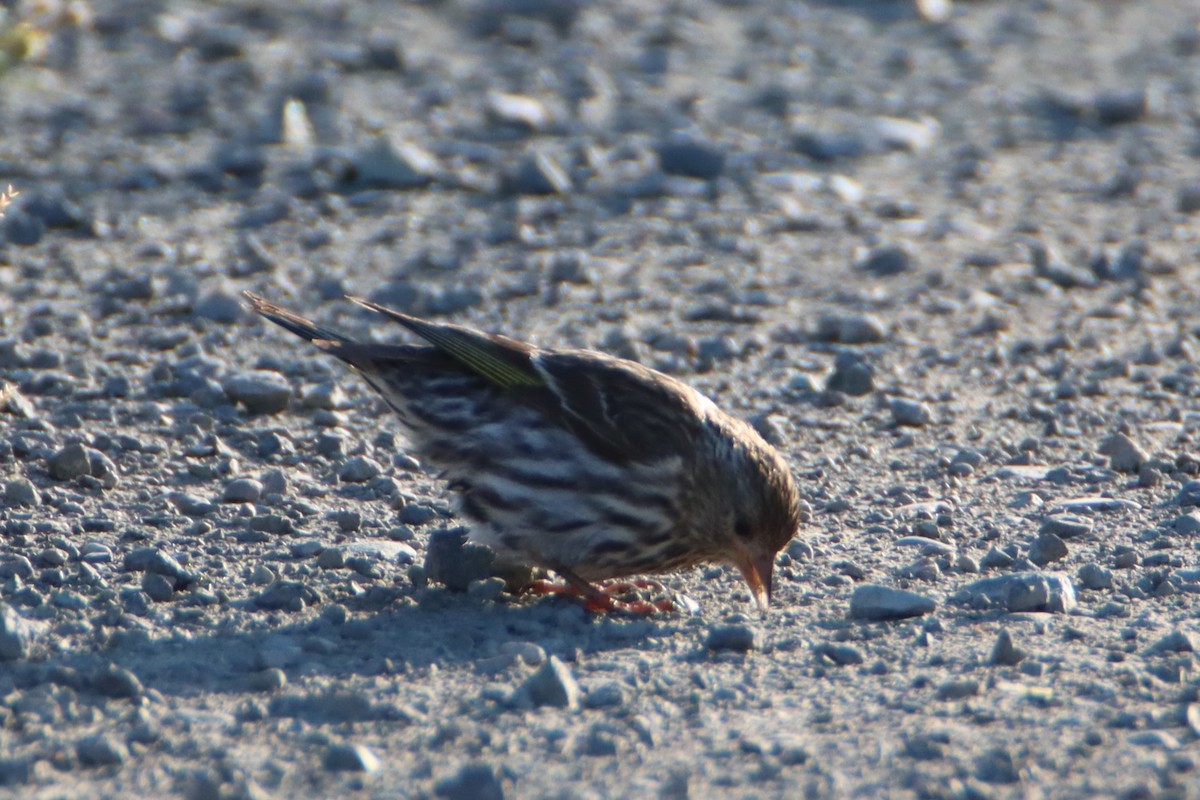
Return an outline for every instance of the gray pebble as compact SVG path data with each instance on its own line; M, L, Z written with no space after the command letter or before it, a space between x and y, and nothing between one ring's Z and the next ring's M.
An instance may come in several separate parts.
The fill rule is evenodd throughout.
M194 305L193 312L200 318L224 324L231 324L236 322L241 318L243 311L242 303L239 297L225 290L218 290L209 293L200 298Z
M5 504L12 506L36 506L41 504L41 494L30 480L23 478L11 479L5 483L4 494Z
M362 772L368 774L376 773L381 767L381 763L378 757L369 749L363 745L353 744L332 744L327 751L324 761L326 769L333 771L339 771Z
M93 767L124 763L129 757L129 751L125 745L110 736L103 734L85 737L76 743L76 753L80 763L86 766Z
M217 506L205 499L183 492L170 492L167 499L184 515L196 518L205 516L217 510Z
M7 605L0 604L0 662L17 660L26 658L30 653L34 643L37 630L35 623L25 620L12 608Z
M414 503L405 505L400 512L399 519L400 522L407 525L421 525L429 523L438 518L439 515L437 511L428 505Z
M402 564L410 564L414 562L417 556L416 551L410 546L398 541L374 539L367 539L350 542L344 545L342 549L349 556L367 557Z
M1200 514L1194 512L1182 515L1174 520L1172 524L1173 529L1178 533L1189 536L1193 535L1200 534Z
M725 155L717 146L683 137L674 137L659 144L657 148L660 168L663 173L704 180L716 180L722 173L725 166Z
M929 424L932 420L931 410L925 404L915 400L907 398L896 397L890 400L890 408L895 422L899 425L917 427Z
M1106 512L1124 510L1140 510L1142 506L1137 502L1125 499L1097 496L1083 497L1059 501L1055 506L1055 510L1071 512L1079 514L1088 514L1098 512Z
M302 403L305 408L328 410L337 410L349 407L349 401L345 393L338 384L330 383L322 383L305 390L302 397Z
M1044 566L1050 563L1068 557L1068 548L1064 541L1058 536L1052 533L1043 533L1034 539L1030 546L1028 556L1031 561L1038 566Z
M1049 583L1041 576L1027 574L1011 581L1008 589L1006 603L1008 611L1018 613L1044 610L1050 602L1050 590Z
M271 610L279 610L298 611L317 604L321 601L321 595L314 589L300 582L287 580L274 583L254 597L254 604L260 608Z
M1147 730L1132 734L1125 740L1131 744L1144 747L1152 747L1172 751L1179 749L1180 743L1176 737L1167 731L1159 730Z
M1047 517L1042 523L1039 531L1043 534L1052 534L1062 539L1067 539L1085 535L1092 531L1093 526L1090 520L1076 515L1068 514L1058 514Z
M1094 563L1089 563L1080 567L1077 574L1080 582L1083 587L1090 590L1100 590L1113 588L1113 575L1111 571Z
M1012 566L1015 560L1011 555L997 548L993 547L984 555L980 562L980 567L984 569L1001 568L1006 568Z
M1017 783L1020 779L1020 768L1012 754L1002 748L995 748L984 753L975 759L975 778L986 783L1009 785Z
M914 256L905 248L898 245L873 249L856 267L877 277L890 277L911 270L914 265Z
M222 387L227 396L234 402L243 405L251 414L274 414L286 409L291 398L292 390L285 378L277 373L263 370L255 370L234 375L223 382Z
M1181 653L1186 652L1191 653L1200 652L1200 637L1193 633L1181 630L1176 630L1158 640L1151 646L1150 651L1154 653Z
M580 689L568 667L555 656L550 656L542 666L528 678L518 691L535 706L552 706L576 710L580 704Z
M1066 575L1060 572L1021 572L977 580L964 587L959 594L960 598L984 607L1003 607L1010 611L1045 611L1057 613L1067 613L1075 607L1076 601L1074 586Z
M838 354L835 358L834 369L826 384L826 391L836 391L852 396L860 396L868 394L874 389L874 372L870 365L855 354L844 352Z
M249 478L238 478L228 483L223 492L221 500L225 503L257 503L263 494L263 486L259 481Z
M497 600L504 592L506 588L505 580L498 577L489 577L489 578L471 581L466 592L470 598L483 602L489 602Z
M478 762L465 765L452 777L439 781L434 788L435 795L443 800L504 800L504 789L494 769L486 764Z
M379 463L365 456L355 456L342 463L338 471L339 480L349 483L364 483L381 475L383 471Z
M1011 636L1007 630L1001 630L997 637L989 658L989 664L1000 666L1013 666L1020 663L1027 655L1015 646Z
M1182 506L1200 506L1200 480L1191 480L1186 483L1181 488L1176 498L1177 503Z
M154 602L166 602L172 599L175 589L174 581L160 574L147 572L143 576L142 589Z
M814 336L817 340L852 345L878 343L884 341L887 335L885 326L875 315L864 313L860 314L837 314L824 316L818 320Z
M967 679L947 681L939 685L936 692L937 699L944 701L963 699L978 695L980 688L978 681Z
M814 647L814 652L818 655L839 666L850 666L864 663L864 656L859 649L849 645L836 645L828 643L820 643Z
M68 445L53 455L48 462L48 471L55 480L66 481L73 480L84 475L90 475L91 471L87 449L80 443Z
M420 188L432 182L440 170L439 161L430 153L412 142L394 141L388 135L378 135L353 155L355 174L354 188L359 189L369 188L406 190Z
M901 619L925 615L933 612L937 607L936 601L922 595L912 592L879 585L866 584L856 587L851 597L849 615L853 619L881 621Z
M341 569L345 564L345 557L343 551L339 548L331 547L322 551L318 556L316 562L318 567L322 569Z
M34 575L34 568L29 558L24 555L13 555L0 564L0 578L5 578L18 577L26 580Z
M287 684L287 677L285 672L277 667L270 667L250 674L249 679L250 688L255 691L264 692L274 692L282 690Z
M706 637L705 646L708 650L747 652L753 650L761 649L761 637L758 631L749 625L739 624L723 624L711 626Z
M466 592L471 582L491 577L495 556L487 547L466 543L463 529L436 530L431 534L426 548L425 571L428 580L441 583L453 591Z
M143 693L143 687L137 676L130 670L110 665L94 674L91 679L91 687L97 693L107 697L120 698L131 698L140 697Z
M539 195L569 194L573 188L569 175L555 158L545 152L536 152L525 157L513 168L505 171L501 179L502 192L506 194Z
M1121 433L1116 433L1105 439L1098 447L1098 452L1110 457L1110 467L1115 471L1125 473L1136 473L1149 458L1149 454L1127 436Z

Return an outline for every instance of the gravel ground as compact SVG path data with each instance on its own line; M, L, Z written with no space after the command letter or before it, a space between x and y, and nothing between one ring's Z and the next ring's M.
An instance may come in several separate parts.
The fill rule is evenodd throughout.
M0 75L0 178L22 192L0 226L0 796L27 798L185 798L1200 797L1200 133L1200 12L1190 0L923 3L924 20L908 2L473 0L422 3L99 0L66 18L40 17L46 52ZM241 308L246 288L364 337L405 338L340 298L345 293L547 344L586 346L633 358L685 379L761 429L792 463L809 511L801 534L779 558L773 613L760 619L735 573L717 567L667 579L697 610L647 619L591 616L567 598L512 598L480 550L462 547L446 488L405 449L387 410L345 369Z

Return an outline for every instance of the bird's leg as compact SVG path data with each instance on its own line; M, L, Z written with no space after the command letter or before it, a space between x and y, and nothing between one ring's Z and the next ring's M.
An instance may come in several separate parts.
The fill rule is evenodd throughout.
M638 615L651 615L657 613L675 611L675 604L667 597L652 601L640 599L630 600L619 599L619 595L635 593L641 589L653 589L660 594L665 592L665 588L659 582L642 580L618 581L597 586L585 580L567 568L554 568L555 572L563 578L565 585L540 580L532 583L526 590L541 594L567 594L580 597L585 601L585 607L590 611L601 613L620 611Z

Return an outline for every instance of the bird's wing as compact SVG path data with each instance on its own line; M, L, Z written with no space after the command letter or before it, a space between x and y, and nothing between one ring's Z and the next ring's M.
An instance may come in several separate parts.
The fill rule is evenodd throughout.
M577 435L594 451L618 462L648 462L685 454L695 447L695 438L700 432L702 405L709 403L703 396L674 379L633 362L582 351L540 352L532 359L540 374L545 376L549 397L539 398L539 407Z
M430 322L395 311L366 300L351 297L352 301L394 320L523 403L536 407L549 419L576 434L595 453L617 463L652 461L687 453L698 430L697 413L705 398L677 381L633 362L583 351L548 351L507 337L486 334L458 325Z
M404 314L360 298L350 297L352 301L368 309L382 314L399 323L481 376L504 389L545 386L544 380L531 363L531 357L535 350L532 346L506 337L486 334L461 326L445 323L434 323Z

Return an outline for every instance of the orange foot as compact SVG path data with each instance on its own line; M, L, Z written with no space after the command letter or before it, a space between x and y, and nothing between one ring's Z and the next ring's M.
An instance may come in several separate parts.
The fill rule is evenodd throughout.
M623 580L609 582L598 586L576 578L564 576L566 582L561 584L539 579L526 587L525 591L536 594L563 594L583 599L585 608L596 613L622 612L639 616L649 616L659 613L669 613L677 610L674 602L666 594L666 588L656 581L642 580ZM647 590L651 590L658 599L647 599L640 594Z

